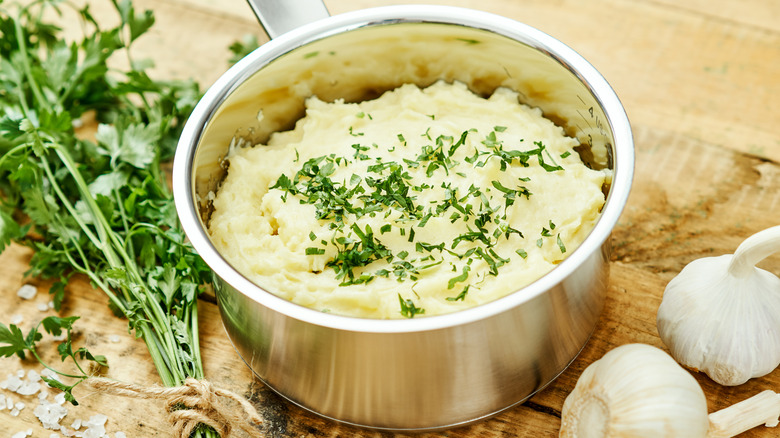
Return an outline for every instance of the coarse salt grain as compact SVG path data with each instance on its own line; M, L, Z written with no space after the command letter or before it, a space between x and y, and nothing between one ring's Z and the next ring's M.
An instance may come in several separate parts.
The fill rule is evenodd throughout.
M41 384L37 381L26 381L15 391L21 395L27 395L27 396L35 394L40 390Z
M110 341L114 343L119 343L121 339L120 336L116 335L111 335L109 338Z
M44 312L48 311L49 309L48 305L45 303L38 303L37 307L39 311Z
M66 331L62 331L59 335L52 335L52 340L57 341L62 341L66 339L67 337L67 333Z
M13 435L12 434L12 438L24 438L32 435L32 429L29 429L25 431L21 431L17 432Z
M49 436L49 438L60 438L59 435L60 434L55 433L51 433Z
M82 425L86 426L87 427L100 426L104 426L108 419L109 418L105 415L101 414L91 415L88 421L82 423Z
M47 368L45 368L41 371L40 375L46 377L51 378L55 378L58 376L57 373Z
M24 370L22 369L19 370L18 369L16 374L19 379L24 378L26 374Z
M11 416L16 417L18 416L20 411L16 408L12 408L14 409L11 409L10 414Z
M71 427L76 430L80 429L82 424L82 420L81 419L77 419L72 423Z
M55 306L53 301L51 299L47 304L47 305L50 309L54 309Z
M15 314L11 316L10 320L10 324L18 325L22 323L23 321L23 316L19 314Z
M21 379L18 376L10 375L3 383L3 388L11 391L15 392L21 387L23 383Z
M81 424L88 429L84 430L83 437L85 438L99 438L103 437L106 433L105 426L104 426L108 419L108 417L102 414L98 414L92 416L86 421Z
M35 297L37 293L37 289L34 285L26 284L21 286L17 293L18 296L23 299L29 300Z
M126 438L126 434L124 432L120 431L117 431L115 435L116 438Z
M60 381L60 376L54 372L50 370L46 369L44 369L41 374L43 376L53 380ZM51 387L48 383L46 384L50 387Z
M64 393L58 393L54 398L54 402L59 405L61 405L65 403L65 397Z

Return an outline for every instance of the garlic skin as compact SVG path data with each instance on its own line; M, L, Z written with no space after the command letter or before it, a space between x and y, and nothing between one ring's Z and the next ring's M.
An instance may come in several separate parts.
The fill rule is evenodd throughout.
M586 368L573 390L565 400L562 411L562 423L559 437L593 438L600 437L622 438L705 437L708 430L707 401L701 388L695 379L675 362L673 358L658 348L642 344L629 344L615 348Z
M692 369L704 372L717 383L730 386L741 384L752 378L768 374L780 365L780 278L769 272L754 266L762 259L780 249L780 225L758 233L743 242L734 254L698 259L689 264L667 285L657 315L657 329L662 340L679 363Z

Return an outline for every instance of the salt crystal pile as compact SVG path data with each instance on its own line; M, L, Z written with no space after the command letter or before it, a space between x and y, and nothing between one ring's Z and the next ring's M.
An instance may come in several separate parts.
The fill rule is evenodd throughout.
M44 399L39 402L40 404L34 409L34 414L42 424L45 429L54 430L59 430L61 427L59 423L67 414L69 410L57 403L51 403Z
M48 386L43 384L41 376L59 380L59 375L49 369L45 368L39 373L34 370L27 371L19 370L12 374L8 374L6 379L0 383L0 388L16 393L22 396L32 396L37 394L38 404L32 413L37 417L44 429L59 431L59 433L51 433L48 438L59 438L60 434L65 437L90 438L110 438L105 427L108 417L101 414L91 416L86 422L80 419L74 420L70 428L59 424L68 415L68 410L64 405L66 401L64 393L58 392L54 397L53 403L48 400L49 393ZM9 410L11 415L15 417L27 406L24 402L13 400L11 395L0 393L0 410ZM27 430L15 433L11 438L25 438L33 434L32 428ZM127 438L125 432L116 432L114 436L118 438Z
M11 374L8 375L5 381L0 382L0 388L15 392L21 395L32 395L38 392L41 387L39 374L33 370L26 374L26 380L22 380L25 375L24 370L19 370L15 375Z
M27 300L33 299L37 294L37 289L34 285L26 284L21 286L19 290L17 291L17 295L21 298Z

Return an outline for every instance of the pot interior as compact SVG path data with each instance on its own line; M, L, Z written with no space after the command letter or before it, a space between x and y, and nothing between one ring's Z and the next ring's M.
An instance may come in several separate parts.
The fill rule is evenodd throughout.
M370 23L348 31L314 38L289 50L279 47L280 40L274 40L248 57L241 66L247 72L221 96L202 131L193 163L193 183L195 202L199 208L202 225L207 223L210 211L210 200L225 172L223 160L231 144L249 145L266 141L272 132L293 128L296 121L303 116L305 99L315 95L326 102L340 99L351 102L374 98L405 83L414 83L423 88L439 80L464 82L475 93L488 97L497 87L508 87L519 93L522 103L541 108L545 116L564 128L567 135L577 138L581 144L577 149L586 165L596 169L612 168L613 134L600 104L593 91L583 83L573 67L533 39L522 34L512 38L488 30L454 24L422 22L390 22Z

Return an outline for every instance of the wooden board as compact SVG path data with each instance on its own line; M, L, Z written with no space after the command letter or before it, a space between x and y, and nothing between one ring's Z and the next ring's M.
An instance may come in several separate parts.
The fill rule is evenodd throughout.
M606 308L596 331L578 359L555 382L527 402L476 425L424 436L477 437L557 437L562 403L585 367L619 344L641 342L665 348L657 334L654 318L666 283L687 263L702 256L730 253L748 235L780 223L780 61L780 10L774 0L749 0L738 4L724 0L591 0L454 0L433 2L485 10L517 19L551 34L581 53L609 80L624 103L634 128L637 157L635 183L626 209L612 237L612 268ZM158 20L152 34L139 42L134 55L156 60L155 74L162 77L193 77L207 86L227 68L228 44L250 32L265 40L249 7L240 0L213 2L206 0L137 0L136 6L154 9ZM203 357L207 376L212 382L250 398L265 420L263 431L269 437L393 436L388 433L360 430L317 417L280 399L257 381L229 345L213 300L200 300ZM86 280L78 278L70 288L62 315L81 315L76 341L109 358L108 377L146 385L159 383L144 345L128 335L125 322L112 315L102 292L92 289ZM124 431L129 436L164 436L168 430L160 406L153 402L130 400L77 390L82 405L70 408L64 426L98 413L108 414L108 432ZM39 311L36 305L48 303L47 283L24 277L30 251L13 245L0 256L0 321L6 324L18 314L23 330L53 310ZM711 413L765 389L780 389L780 370L737 387L721 387L702 374L695 375L705 392ZM15 418L6 410L0 411L0 437L31 428L35 436L49 437L33 414L34 399L11 395L27 405ZM375 0L334 0L326 2L332 14L360 8L402 2ZM0 359L0 379L17 370L41 369L38 364L14 358ZM15 295L21 284L37 285L40 291L34 300L23 300ZM113 16L107 2L93 2L93 14L108 19ZM747 438L777 436L777 429L759 428L744 434ZM771 257L760 266L780 275L780 256ZM41 347L44 359L59 362L46 340Z

